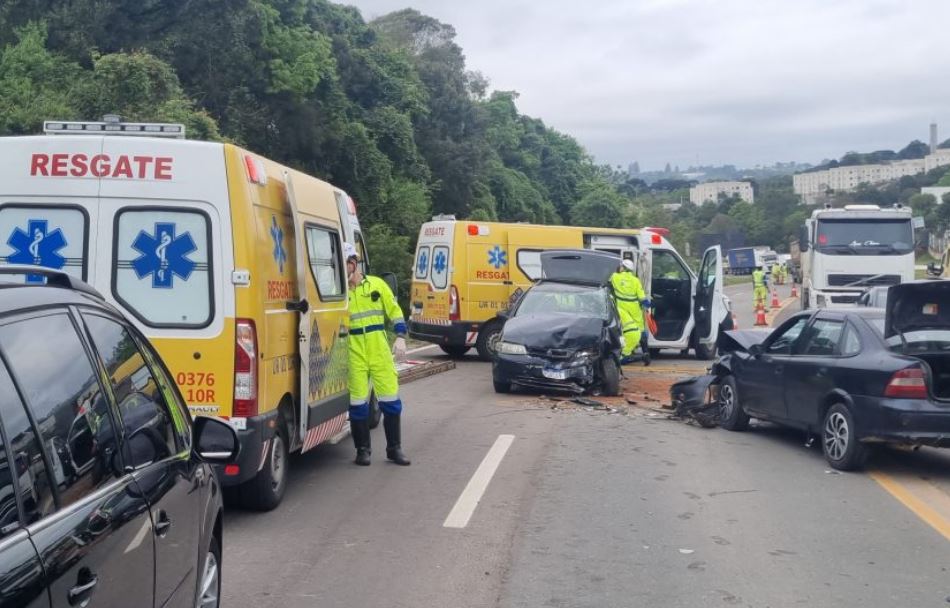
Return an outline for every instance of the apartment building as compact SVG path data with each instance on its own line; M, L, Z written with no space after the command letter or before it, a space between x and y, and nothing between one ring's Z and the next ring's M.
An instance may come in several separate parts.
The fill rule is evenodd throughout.
M737 196L749 203L754 203L754 195L751 183L740 181L718 181L716 182L708 182L699 184L690 188L690 202L695 205L702 205L705 201L718 202L720 194L728 197Z

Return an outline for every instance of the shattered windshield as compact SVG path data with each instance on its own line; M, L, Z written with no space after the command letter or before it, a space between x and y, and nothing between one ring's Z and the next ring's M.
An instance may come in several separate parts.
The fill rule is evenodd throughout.
M530 314L569 314L607 319L609 310L606 293L600 289L586 289L545 285L528 291L525 295L517 311L518 316Z

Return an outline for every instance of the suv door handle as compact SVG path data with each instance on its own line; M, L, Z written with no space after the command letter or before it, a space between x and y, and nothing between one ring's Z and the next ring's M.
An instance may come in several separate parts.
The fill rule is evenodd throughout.
M68 593L68 603L72 606L78 605L82 607L87 605L98 582L98 577L86 568L80 569L80 578L89 580L83 584L79 584L70 589Z
M155 526L155 533L160 537L164 537L167 533L172 524L172 522L165 511L161 510L159 513Z

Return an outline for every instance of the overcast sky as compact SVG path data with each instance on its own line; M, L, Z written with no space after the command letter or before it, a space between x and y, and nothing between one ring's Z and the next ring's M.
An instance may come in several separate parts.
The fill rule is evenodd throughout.
M484 73L494 89L519 91L519 110L577 138L600 162L624 165L638 160L642 170L659 169L667 162L677 165L732 163L744 167L781 161L817 162L853 150L898 149L914 138L928 141L930 121L941 123L941 141L950 137L950 0L347 0L361 9L366 20L409 6L454 26L469 68Z

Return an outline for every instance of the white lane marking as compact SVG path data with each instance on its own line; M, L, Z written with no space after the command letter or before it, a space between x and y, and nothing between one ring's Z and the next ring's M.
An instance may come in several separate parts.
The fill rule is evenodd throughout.
M514 435L503 434L498 437L471 478L444 522L442 527L453 528L465 528L505 455L515 439Z
M434 348L438 345L432 344L429 345L425 346L409 350L408 350L406 354L409 355L419 352Z

